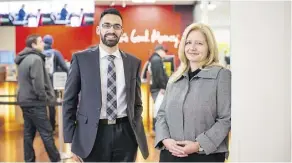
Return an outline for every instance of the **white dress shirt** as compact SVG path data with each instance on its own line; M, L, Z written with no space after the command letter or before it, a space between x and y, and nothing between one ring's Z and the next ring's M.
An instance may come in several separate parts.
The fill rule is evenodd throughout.
M126 97L126 87L125 82L124 67L122 58L119 49L112 54L110 54L115 56L114 62L116 71L116 77L117 107L117 118L121 118L127 116L126 110L127 106ZM103 49L99 45L100 59L100 70L101 84L102 102L102 106L101 110L100 119L107 119L106 107L107 99L107 73L109 61L108 61L107 57L109 54Z

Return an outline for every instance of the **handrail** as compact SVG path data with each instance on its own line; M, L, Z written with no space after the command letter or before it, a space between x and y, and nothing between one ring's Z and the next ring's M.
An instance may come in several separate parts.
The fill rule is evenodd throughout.
M28 103L29 102L22 103L24 102L15 102L17 101L10 102L6 102L0 101L0 105L13 105L28 106L44 106L44 104L42 103L35 102L37 103L32 102ZM62 102L55 102L53 103L48 103L45 105L50 106L58 106L62 105Z
M17 97L17 95L0 95L0 97Z
M29 106L29 105L32 106L44 106L44 102L23 102L11 101L13 102L9 101L0 101L0 105L14 105ZM58 106L62 105L62 102L52 102L50 103L46 103L47 106ZM0 95L0 99L2 97L17 97L17 95Z

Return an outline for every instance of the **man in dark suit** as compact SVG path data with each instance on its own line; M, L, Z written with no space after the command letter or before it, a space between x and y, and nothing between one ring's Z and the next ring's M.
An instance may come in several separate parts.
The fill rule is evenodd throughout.
M122 17L118 10L111 8L106 10L101 14L99 25L96 29L97 33L100 37L100 43L98 46L89 48L83 51L78 52L73 55L65 89L63 108L64 138L65 143L72 143L71 149L73 153L73 158L75 161L96 162L134 162L136 157L138 146L145 160L149 156L147 143L141 116L142 112L142 106L140 84L141 84L139 72L141 61L135 57L119 50L118 45L119 39L123 33L122 22Z

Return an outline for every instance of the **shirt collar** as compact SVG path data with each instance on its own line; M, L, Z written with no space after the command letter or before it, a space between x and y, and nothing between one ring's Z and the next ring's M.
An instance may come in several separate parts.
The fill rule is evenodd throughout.
M99 45L100 53L100 59L102 59L108 56L109 54L100 46ZM117 58L121 58L121 55L119 50L116 50L115 52L110 55L113 55Z
M196 74L198 75L194 75L201 78L203 78L216 79L220 70L222 69L222 67L216 66L208 66L210 67L202 68L201 71ZM187 71L181 76L188 77L188 72L190 71Z

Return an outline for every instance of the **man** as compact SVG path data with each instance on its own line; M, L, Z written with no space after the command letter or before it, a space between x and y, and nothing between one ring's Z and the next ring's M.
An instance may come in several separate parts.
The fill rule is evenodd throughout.
M84 10L82 7L80 10L79 16L78 14L79 18L79 26L82 26L84 22L85 16Z
M54 55L54 59L53 70L55 72L64 72L68 73L68 67L65 62L64 58L60 51L57 50L52 47L54 42L54 40L52 36L50 35L45 35L43 38L44 44L45 42L44 51L45 55L49 55L53 54Z
M45 35L43 39L43 40L45 44L44 49L44 53L46 56L46 64L48 69L47 70L49 74L51 81L52 84L53 82L53 73L58 72L64 72L68 73L68 68L61 53L57 50L52 48L53 42L54 41L52 36L50 35ZM49 106L49 113L50 121L53 129L53 133L55 131L56 119L55 121L56 115L56 113L55 106ZM59 92L55 92L56 94Z
M104 10L100 17L100 21L96 31L100 38L100 45L77 53L73 55L65 89L63 107L64 143L72 143L71 149L74 154L72 158L76 161L95 162L134 162L136 157L138 145L145 159L149 156L147 143L141 116L142 112L142 107L139 70L141 61L133 56L119 50L118 43L123 32L122 23L122 17L118 10L112 8Z
M68 13L67 8L67 4L64 4L64 6L61 11L60 14L60 20L66 20L67 18Z
M35 153L33 147L33 141L35 137L36 131L38 131L44 143L46 150L51 161L54 162L60 161L60 155L54 143L54 139L52 135L52 128L48 119L47 114L46 105L54 101L54 94L49 77L44 65L45 55L41 53L44 49L44 44L41 37L38 35L29 35L26 40L26 48L18 54L19 55L15 58L15 62L18 66L18 93L17 100L20 104L23 113L24 121L24 154L25 162L35 162Z
M22 4L21 8L18 13L17 18L18 21L24 21L25 19L26 13L24 9L25 9L25 4Z
M165 71L163 62L163 58L165 58L167 54L167 49L162 46L164 45L158 45L155 47L155 51L149 59L148 71L149 70L150 70L151 78L150 85L150 89L151 95L153 99L154 103L155 103L159 93L160 91L163 95L164 93L167 85L168 79L168 77ZM158 105L153 105L155 106L154 110L153 123L153 131L155 131L156 116L155 118L155 116L160 106L156 107Z
M39 10L38 8L36 15L36 22L37 26L39 26L43 25L43 16L42 18L43 15L40 8Z
M168 80L168 77L165 71L162 58L166 57L167 49L162 46L164 45L158 45L155 47L155 51L152 55L149 60L149 64L151 75L151 84L150 89L153 100L155 101L160 91L164 92L165 91Z

